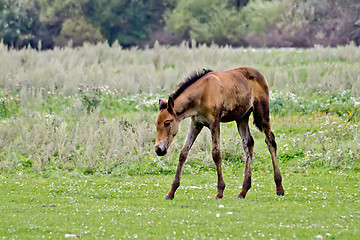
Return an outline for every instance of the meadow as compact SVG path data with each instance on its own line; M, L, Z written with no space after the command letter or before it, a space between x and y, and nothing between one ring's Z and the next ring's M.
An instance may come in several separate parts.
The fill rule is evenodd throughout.
M335 48L316 47L311 49L262 49L221 47L214 45L191 48L187 42L175 47L156 45L151 49L123 49L115 43L111 48L107 44L87 45L77 48L56 48L50 51L39 51L32 49L14 50L0 44L0 168L1 216L0 237L6 239L79 237L93 239L151 238L192 239L271 238L275 239L302 238L352 238L360 235L359 179L360 165L360 48L352 44ZM211 139L209 131L203 131L196 141L185 165L181 184L174 201L163 201L176 169L179 152L186 136L188 120L184 120L167 156L159 157L154 153L155 126L158 98L167 98L180 82L194 71L204 68L225 70L244 65L255 67L265 75L271 88L270 105L272 127L277 139L279 168L283 173L285 197L276 197L270 157L262 134L251 125L251 131L255 141L253 171L253 186L245 200L234 199L242 183L244 165L241 141L234 123L222 124L222 150L224 174L227 185L223 201L214 200L216 189L216 172L211 157Z

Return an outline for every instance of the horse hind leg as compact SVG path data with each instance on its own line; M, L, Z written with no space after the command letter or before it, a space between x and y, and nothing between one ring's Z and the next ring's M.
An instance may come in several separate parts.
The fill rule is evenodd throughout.
M282 177L278 166L276 153L277 151L277 145L275 140L275 136L271 129L270 123L269 112L269 105L266 101L261 104L256 104L254 110L253 114L254 116L254 124L258 127L260 131L264 132L265 136L265 141L268 147L272 160L274 175L274 179L276 186L276 191L277 195L284 195L284 190L282 186Z
M244 151L245 157L245 168L243 184L241 191L238 195L237 198L245 198L248 191L251 187L251 183L252 163L253 149L254 145L254 141L251 135L248 125L248 116L247 118L241 121L237 121L237 125L239 133L242 138L242 143Z
M266 138L265 141L268 146L268 148L272 158L273 169L274 173L274 179L276 186L276 191L277 195L284 195L284 190L282 186L282 177L278 166L277 159L276 155L277 147L274 133L270 130L272 129L265 129L265 134Z

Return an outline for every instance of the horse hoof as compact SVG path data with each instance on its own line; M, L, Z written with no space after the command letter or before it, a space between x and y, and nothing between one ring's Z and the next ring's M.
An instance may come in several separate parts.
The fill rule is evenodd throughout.
M244 199L245 197L246 196L239 195L238 194L236 198L240 199Z
M166 200L173 200L174 198L175 197L170 197L166 196L165 199Z
M277 192L277 195L280 196L284 196L284 192Z

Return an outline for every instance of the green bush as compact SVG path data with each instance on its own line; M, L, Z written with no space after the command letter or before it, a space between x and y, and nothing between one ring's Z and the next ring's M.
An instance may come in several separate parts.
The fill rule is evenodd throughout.
M148 1L142 0L133 1L123 0L114 1L100 0L91 0L83 6L87 10L85 14L88 19L96 26L100 28L102 34L109 42L111 44L117 40L121 45L125 46L140 45L148 39L151 32L163 25L163 14L166 9L171 8L175 1L152 0Z
M197 41L205 43L230 44L239 43L244 35L244 23L239 12L234 8L229 7L227 3L220 0L213 0L209 1L205 0L194 1L190 0L181 0L176 8L171 12L166 14L166 23L169 30L177 36L187 39L193 39Z
M284 16L294 4L292 0L275 0L271 1L261 0L254 0L249 2L245 7L241 9L241 13L247 27L247 35L265 35L267 29L275 24L280 20L283 20Z
M105 38L102 35L99 28L96 28L83 17L73 19L68 19L63 22L60 34L59 36L55 37L55 42L57 46L66 46L70 41L73 46L81 46L84 42L95 43L100 42L104 42Z

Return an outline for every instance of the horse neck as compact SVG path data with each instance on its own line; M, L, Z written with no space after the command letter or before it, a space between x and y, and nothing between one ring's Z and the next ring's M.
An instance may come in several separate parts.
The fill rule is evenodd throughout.
M194 93L195 92L188 93L188 91L186 91L183 93L175 99L175 111L180 121L188 117L192 116L197 115L198 109L199 109L197 100L201 97L199 93L198 92Z

